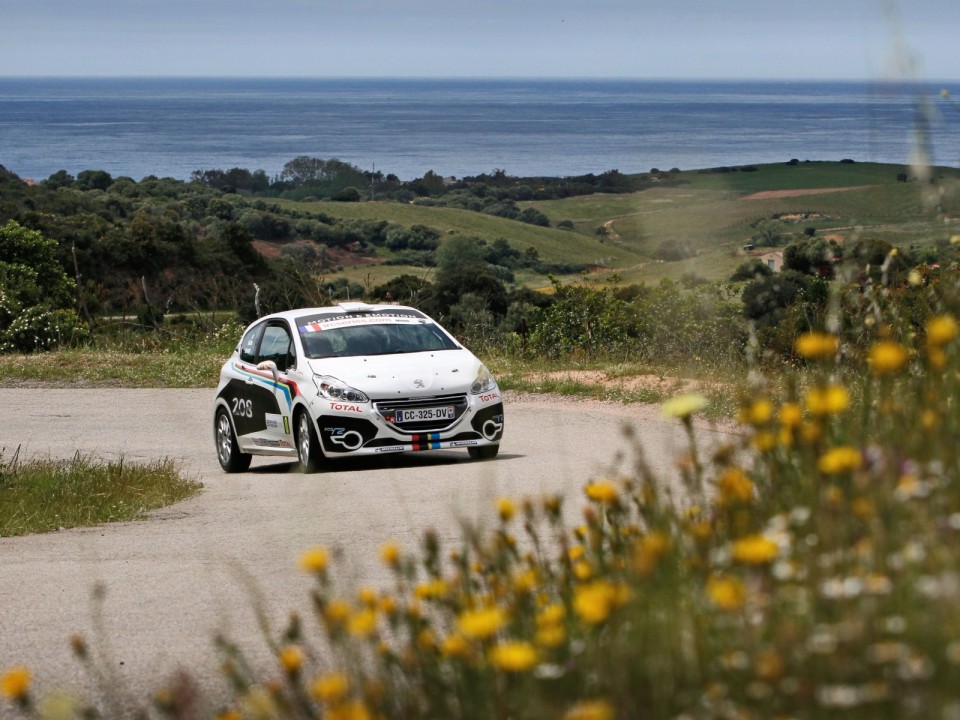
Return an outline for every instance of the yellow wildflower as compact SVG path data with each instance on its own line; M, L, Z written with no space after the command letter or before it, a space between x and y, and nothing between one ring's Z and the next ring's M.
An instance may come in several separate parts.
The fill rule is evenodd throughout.
M616 713L614 706L605 700L586 700L578 703L569 709L563 716L563 720L614 720Z
M397 609L397 604L395 599L392 596L386 595L380 598L378 602L378 609L385 615L390 616L394 615Z
M767 681L777 681L782 677L786 669L784 660L780 654L774 649L766 649L759 651L754 660L755 671L758 677Z
M395 567L399 564L400 556L400 549L399 544L393 541L389 541L381 546L380 551L380 557L383 563L391 567Z
M583 560L576 562L573 566L573 571L574 575L578 580L583 581L590 579L593 575L593 567L588 561Z
M566 640L566 630L562 624L554 624L552 625L545 625L539 628L536 633L535 638L536 643L541 646L547 648L555 648L561 646Z
M542 498L543 508L546 513L552 517L555 517L559 516L562 504L562 498L558 495L547 495Z
M348 619L351 612L349 603L342 599L333 599L324 606L323 611L325 620L331 625L343 625Z
M839 506L844 502L845 498L843 489L835 485L829 485L824 488L824 501L830 505Z
M655 569L660 559L666 551L669 545L669 538L662 532L654 530L640 538L635 545L633 559L633 567L639 576L647 576Z
M358 700L354 700L343 704L334 706L329 708L324 716L326 720L372 720L372 715L364 703Z
M732 548L732 556L735 561L747 564L767 564L777 556L778 548L774 542L761 535L751 535L735 541Z
M0 695L17 702L24 702L28 696L32 678L32 674L30 670L23 666L17 666L9 669L0 676Z
M495 607L490 607L477 610L469 610L462 613L458 619L458 626L461 633L468 638L484 640L496 634L505 623L507 619L503 611Z
M556 624L563 622L566 614L564 606L558 603L551 603L543 608L536 616L536 622L538 626L542 626Z
M538 578L535 569L527 569L527 570L514 573L512 578L515 591L519 594L529 594L536 588Z
M828 451L818 459L818 469L825 474L840 474L853 471L859 469L862 463L862 455L859 449L852 446L839 446Z
M576 561L583 557L585 551L583 545L577 545L570 548L568 552L568 556L571 561Z
M816 443L821 439L823 432L823 428L819 423L813 422L803 423L800 429L800 438L808 445L812 445Z
M427 582L417 585L414 591L416 598L421 599L440 599L446 596L448 592L448 587L446 582L441 579L434 579Z
M803 418L803 412L801 406L795 403L784 403L780 409L779 420L783 427L793 429L799 427Z
M362 604L369 607L375 607L378 602L377 591L370 587L361 587L357 592L357 599Z
M472 654L472 648L467 640L460 634L453 634L446 637L443 641L440 649L442 654L448 657L469 658Z
M243 720L243 717L239 710L232 708L220 712L216 717L217 720ZM74 717L73 713L66 717Z
M615 505L619 500L619 492L614 483L607 481L600 481L598 482L591 482L584 487L584 492L589 499L606 505Z
M777 434L770 432L757 432L752 439L752 444L759 452L769 452L776 448L778 438Z
M935 369L943 369L947 362L947 354L941 347L928 345L927 356L930 365Z
M510 498L502 497L497 500L497 508L501 521L505 523L510 521L516 512L516 507L514 503Z
M605 580L597 580L588 584L579 586L575 590L573 606L576 613L583 620L591 624L598 624L604 622L615 608L624 604L629 596L629 591L624 585L617 585Z
M754 488L753 484L742 469L738 467L729 467L720 477L717 484L722 504L729 504L735 502L746 503L752 501Z
M437 646L436 637L433 631L429 628L424 628L418 633L416 640L418 645L425 650L433 650Z
M942 346L956 339L960 333L960 327L952 315L947 314L933 317L929 319L926 325L926 338L928 345L937 346Z
M806 396L806 405L811 414L818 416L822 416L840 413L848 408L851 396L845 387L837 385L830 385L811 389Z
M494 667L507 672L524 672L535 666L538 661L538 654L533 645L524 641L506 641L495 646L490 653L490 660Z
M689 527L690 533L694 539L702 541L709 539L712 529L710 523L705 520L697 520L692 522Z
M680 394L672 398L663 403L661 407L663 417L672 418L687 419L695 413L703 409L708 405L708 401L704 396L697 393Z
M758 426L769 422L773 415L773 404L768 398L756 398L748 405L742 409L740 418L743 423Z
M743 607L746 597L746 591L742 582L738 578L727 576L712 576L707 580L706 589L707 595L713 604L724 611L733 612Z
M278 659L281 666L286 673L292 676L297 674L300 670L302 666L304 657L303 651L298 647L294 645L287 645L280 649L278 655Z
M324 574L329 564L329 553L327 549L323 547L315 547L309 549L302 554L300 558L299 565L303 571L318 574Z
M894 341L885 340L877 343L870 349L868 357L868 366L874 375L881 376L894 374L900 371L907 362L908 356L906 348Z
M357 637L368 637L376 630L376 612L369 608L363 610L352 615L348 622L348 631L353 635Z
M795 343L795 350L799 356L809 359L828 359L836 355L839 347L839 338L835 335L819 332L809 332L799 337Z

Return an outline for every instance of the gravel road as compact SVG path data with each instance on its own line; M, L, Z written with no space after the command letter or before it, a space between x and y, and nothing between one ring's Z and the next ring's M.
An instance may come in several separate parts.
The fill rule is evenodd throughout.
M506 397L507 426L499 457L492 462L471 462L465 452L443 451L342 462L323 474L301 475L291 463L256 458L250 472L238 475L222 474L215 457L212 437L211 390L0 389L0 448L7 459L19 447L22 456L72 457L76 451L102 458L142 461L168 457L181 461L184 472L204 484L200 495L152 514L148 520L0 540L0 670L19 663L32 668L40 692L57 687L80 688L89 685L67 642L72 633L95 636L92 591L100 583L106 590L101 619L109 642L100 644L135 696L143 699L179 666L213 687L221 684L211 637L223 629L261 663L271 661L253 616L254 595L262 594L265 611L275 629L283 625L291 610L307 611L309 579L295 568L302 550L319 543L338 550L334 574L346 593L361 584L386 584L388 579L377 558L380 545L391 538L412 549L425 528L435 527L448 550L458 538L458 518L494 520L494 499L505 494L516 498L560 491L568 496L567 518L576 522L582 484L597 475L630 471L633 456L623 428L633 427L651 465L665 476L672 474L673 460L685 445L679 423L663 421L656 407L610 405L587 401L512 395ZM708 442L723 433L704 429Z

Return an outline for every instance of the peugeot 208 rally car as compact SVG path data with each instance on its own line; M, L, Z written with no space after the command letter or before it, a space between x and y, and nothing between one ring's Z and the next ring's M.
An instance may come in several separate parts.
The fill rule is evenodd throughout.
M246 329L234 352L222 368L214 405L213 430L218 459L225 472L246 471L254 454L296 458L307 472L319 470L325 458L466 447L472 458L487 459L497 455L504 426L504 408L496 381L484 365L431 318L411 307L342 302L339 306L285 311L260 318Z

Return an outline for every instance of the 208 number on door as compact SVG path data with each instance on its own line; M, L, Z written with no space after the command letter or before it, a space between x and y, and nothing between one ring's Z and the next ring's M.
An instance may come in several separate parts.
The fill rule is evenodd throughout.
M232 403L232 411L233 415L242 417L253 418L252 407L252 401L249 399L233 398Z

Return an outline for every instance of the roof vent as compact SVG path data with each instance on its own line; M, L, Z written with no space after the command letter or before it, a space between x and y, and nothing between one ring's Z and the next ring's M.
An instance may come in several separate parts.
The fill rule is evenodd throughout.
M370 312L376 310L376 307L367 303L359 302L342 302L337 304L344 312L349 313Z

